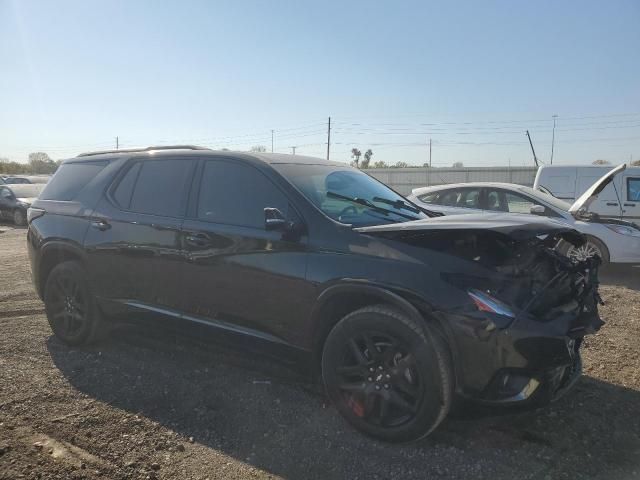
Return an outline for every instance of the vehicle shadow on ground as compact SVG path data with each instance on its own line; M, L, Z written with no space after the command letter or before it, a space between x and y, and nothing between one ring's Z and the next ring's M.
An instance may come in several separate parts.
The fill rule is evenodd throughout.
M7 230L11 229L22 230L26 230L28 226L20 226L6 220L0 220L0 230Z
M551 407L523 413L509 413L468 409L447 420L429 437L413 444L391 445L372 440L352 430L328 404L320 389L299 372L271 359L218 345L204 345L191 339L164 332L152 332L135 327L119 330L109 342L93 348L69 349L52 336L47 340L47 347L55 364L74 387L99 401L148 418L198 443L283 478L388 478L400 475L404 478L466 478L470 477L513 478L524 465L540 473L527 478L560 478L562 472L569 478L591 478L614 467L629 472L637 468L637 453L640 449L639 392L588 377L581 379L574 390Z

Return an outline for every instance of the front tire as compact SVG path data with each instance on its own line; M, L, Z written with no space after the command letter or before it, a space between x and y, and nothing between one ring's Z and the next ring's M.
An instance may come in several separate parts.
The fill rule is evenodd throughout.
M328 396L342 416L359 431L384 441L401 442L416 440L431 433L447 415L451 404L453 379L451 364L446 347L436 331L432 330L425 322L418 323L399 311L386 305L376 305L360 309L344 317L329 333L324 346L322 358L322 376Z
M64 343L71 346L92 343L102 338L107 331L89 287L86 272L80 263L76 261L66 261L55 266L49 274L45 284L44 299L46 315L53 333Z

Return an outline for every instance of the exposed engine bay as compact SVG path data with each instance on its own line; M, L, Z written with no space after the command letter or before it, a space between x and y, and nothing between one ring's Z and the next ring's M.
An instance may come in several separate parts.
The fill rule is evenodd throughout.
M508 232L486 229L453 229L448 230L415 230L383 234L385 237L467 260L482 268L463 273L459 270L441 273L444 279L462 289L472 288L485 292L513 308L517 318L522 315L529 315L542 322L550 322L562 317L571 319L568 335L575 338L597 331L603 323L598 314L598 304L602 302L598 292L598 276L599 256L581 261L574 261L560 253L564 241L580 247L585 241L582 235L570 228L538 234L530 229Z

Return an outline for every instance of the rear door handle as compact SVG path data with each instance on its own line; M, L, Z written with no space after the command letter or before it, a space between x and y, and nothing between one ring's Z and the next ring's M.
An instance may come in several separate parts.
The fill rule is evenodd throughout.
M606 205L609 206L618 206L618 203L612 202L607 202Z
M210 245L212 243L210 237L203 233L188 233L185 238L186 243L191 246L202 247Z
M105 231L111 228L111 225L105 220L95 220L97 221L92 221L91 224L92 228L94 228L101 231Z
M631 203L624 203L624 206L631 207L635 207L635 204Z

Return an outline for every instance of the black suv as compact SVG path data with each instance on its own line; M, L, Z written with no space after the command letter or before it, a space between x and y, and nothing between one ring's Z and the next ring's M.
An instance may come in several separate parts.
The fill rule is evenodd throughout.
M583 336L598 329L597 258L574 264L555 250L563 241L581 245L583 237L560 222L532 216L466 215L435 217L363 172L338 163L292 155L218 152L196 147L159 147L142 150L90 153L65 161L29 210L28 244L33 278L54 334L70 346L95 341L115 320L147 318L166 319L249 338L300 354L318 368L327 393L340 413L360 431L388 441L407 441L429 434L444 418L455 396L493 404L538 404L550 401L569 388L581 372L579 347Z

